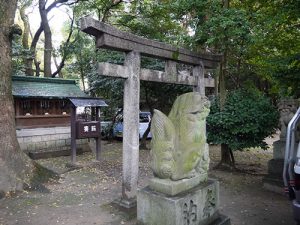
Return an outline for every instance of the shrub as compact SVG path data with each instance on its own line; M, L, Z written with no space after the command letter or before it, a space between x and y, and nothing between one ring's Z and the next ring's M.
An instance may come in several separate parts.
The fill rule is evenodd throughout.
M263 141L266 137L274 133L278 125L279 114L276 108L271 103L269 99L260 93L254 91L244 90L238 90L228 93L222 112L220 109L219 99L212 100L211 110L207 120L208 142L215 144L225 144L232 150L240 150L251 147L261 147L265 149L268 145Z

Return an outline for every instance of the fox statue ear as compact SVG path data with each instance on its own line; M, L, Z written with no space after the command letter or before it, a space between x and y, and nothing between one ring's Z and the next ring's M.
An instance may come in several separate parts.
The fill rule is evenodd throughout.
M151 131L152 135L151 148L151 154L152 160L151 167L155 175L163 179L167 179L171 178L174 172L175 168L175 161L174 157L175 145L174 147L175 139L175 129L173 124L171 120L164 114L158 110L154 110L154 115L151 121Z

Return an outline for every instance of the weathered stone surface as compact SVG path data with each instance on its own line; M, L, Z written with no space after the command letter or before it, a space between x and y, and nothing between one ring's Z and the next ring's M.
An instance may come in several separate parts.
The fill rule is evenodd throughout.
M70 136L70 127L54 127L50 128L43 128L25 129L17 130L18 141L21 149L35 159L53 157L64 155L70 155L70 143L71 145ZM81 150L85 152L90 150L87 139L82 139L80 140L76 140L77 145Z
M273 142L273 159L284 159L285 150L286 144L286 142L281 140L280 140Z
M20 137L29 137L41 135L47 135L60 134L64 134L69 133L70 135L70 127L66 126L68 127L60 127L42 128L24 129L16 130L17 136Z
M118 205L126 209L131 209L135 207L136 207L137 203L136 197L130 198L125 198L121 197L123 198L115 199L113 202L113 203Z
M173 181L169 179L167 179L153 178L149 180L149 186L152 190L163 193L168 195L173 196L185 191L189 190L198 185L202 182L207 180L207 176L205 175L195 175L197 176L187 179L182 179L177 181Z
M139 77L140 71L140 54L136 52L131 52L126 55L125 63L126 71L128 77L124 83L124 98L123 117L124 121L123 134L123 174L122 193L122 197L125 201L136 197L138 175L139 153L139 105L140 81Z
M283 158L274 158L268 161L268 173L263 179L263 187L268 190L271 191L282 194L284 194L284 185L282 176L283 174L283 168L284 162Z
M199 92L201 95L205 96L205 88L207 85L207 80L209 79L204 78L204 67L202 64L198 66L195 66L193 69L193 77L195 77L195 81L194 90L195 92Z
M275 176L280 177L282 180L282 177L284 161L283 159L272 159L268 161L268 173Z
M141 69L140 80L155 82L168 83L187 85L198 87L198 86L209 87L214 87L214 79L205 78L201 79L196 78L201 71L197 66L194 70L193 76L187 75L177 75L177 72L172 74L170 71L166 72L155 70L145 69ZM125 72L127 68L124 66L102 62L98 64L98 74L100 75L120 78L127 79L129 75ZM203 90L201 93L203 94Z
M154 175L162 179L180 180L181 179L195 177L197 174L207 176L207 173L209 161L208 146L206 143L206 118L209 112L209 103L206 97L194 92L181 95L177 98L168 117L156 109L152 120L151 129L152 136L151 147L152 164L151 165Z
M209 180L208 182L201 184L187 192L174 196L170 196L153 191L148 187L142 189L138 191L137 202L137 219L139 224L148 225L206 225L211 224L219 218L218 208L219 206L219 185L217 181L213 180Z
M135 51L139 52L144 55L166 59L194 65L199 65L200 62L203 61L205 67L210 68L215 68L221 60L221 55L203 54L197 54L188 50L176 47L160 42L151 40L134 35L130 33L119 30L111 26L96 20L90 17L81 18L80 23L81 30L96 37L97 38L96 43L97 47L105 48L123 51L127 52L131 51Z
M296 99L283 99L281 100L280 100L278 105L278 109L280 113L280 140L285 141L286 138L287 128L289 122L293 117L297 110L300 104L300 101ZM297 132L297 139L299 139L299 132Z
M267 190L281 194L284 194L284 188L283 177L284 158L286 142L282 140L278 140L273 143L273 159L269 160L268 163L268 173L263 179L263 187Z
M99 63L98 64L98 68L97 68L99 76L108 76L113 77L126 79L128 78L128 74L126 72L126 67L121 65L114 64L103 62Z

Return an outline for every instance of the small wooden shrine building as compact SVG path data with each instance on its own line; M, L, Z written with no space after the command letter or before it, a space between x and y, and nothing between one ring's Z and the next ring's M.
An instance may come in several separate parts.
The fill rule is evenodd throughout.
M21 76L12 76L12 92L15 104L15 117L18 140L21 148L33 158L40 158L53 156L68 155L71 153L71 130L70 132L71 110L72 105L70 98L81 99L87 101L96 98L92 98L81 90L76 84L75 80L62 79L56 78L48 78ZM89 145L87 139L76 140L78 152L86 151L90 151ZM98 99L99 106L107 106L103 100ZM79 118L84 111L77 112Z
M79 87L76 85L75 80L71 80L52 78L46 78L22 76L13 76L13 94L15 103L16 125L16 129L29 128L47 127L66 126L70 126L70 107L68 98L72 97L75 98L90 98L88 95L81 91Z

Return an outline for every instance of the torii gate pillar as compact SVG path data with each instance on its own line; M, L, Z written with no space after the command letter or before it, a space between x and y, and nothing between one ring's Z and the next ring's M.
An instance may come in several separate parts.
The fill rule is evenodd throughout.
M123 135L123 167L122 190L122 197L121 204L125 206L130 207L136 196L137 185L138 177L139 155L139 113L140 91L140 53L132 51L126 54L126 58L124 64L128 78L124 81L124 90L123 121L124 130Z

